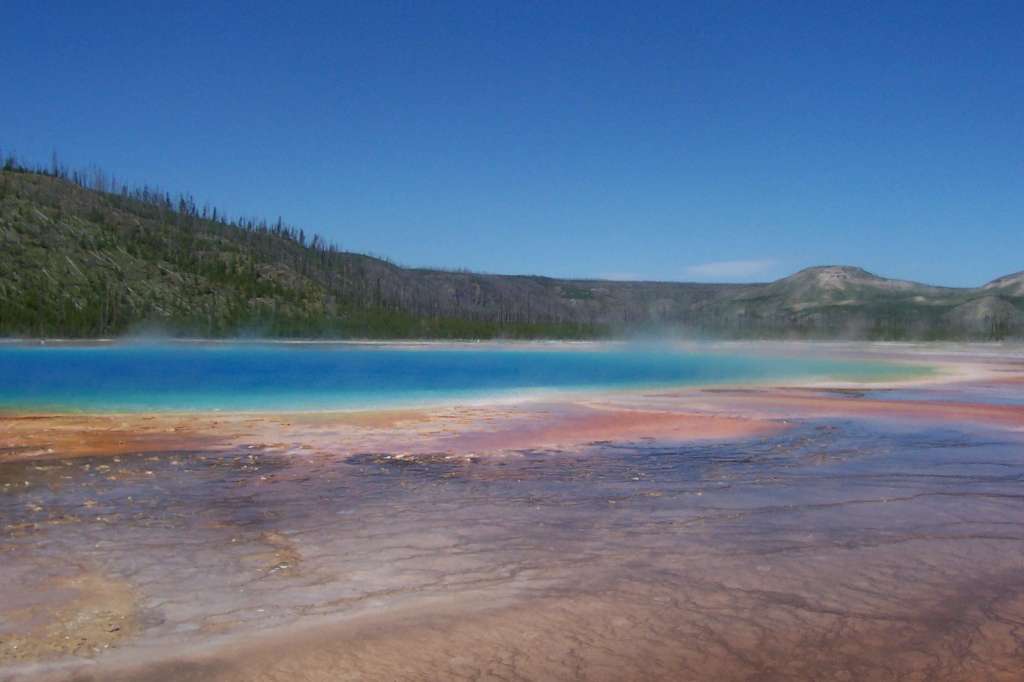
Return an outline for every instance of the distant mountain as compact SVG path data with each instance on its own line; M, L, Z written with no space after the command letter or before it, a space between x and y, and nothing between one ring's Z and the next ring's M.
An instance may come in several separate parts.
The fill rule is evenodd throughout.
M996 279L982 287L985 290L997 295L1005 297L1024 297L1024 271L1022 271Z
M190 199L147 190L100 191L83 187L85 180L9 166L0 173L0 336L98 337L154 329L170 333L209 336L244 334L275 336L478 338L507 337L579 338L660 331L687 335L741 338L994 339L1024 336L1024 271L976 288L947 288L879 277L854 266L811 267L774 282L759 284L716 284L576 280L403 268L377 258L340 251L279 222L227 221L215 211L199 210Z

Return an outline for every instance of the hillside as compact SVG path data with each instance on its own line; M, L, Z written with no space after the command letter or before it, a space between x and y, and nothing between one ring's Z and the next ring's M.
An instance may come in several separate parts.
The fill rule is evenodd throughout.
M209 336L248 334L280 337L581 338L667 329L678 333L739 338L768 337L910 339L1024 337L1024 274L1019 272L974 289L945 288L877 277L859 268L836 266L811 268L767 284L714 284L572 280L402 268L377 258L341 251L282 224L227 220L183 197L176 200L148 189L115 192L84 188L85 180L9 167L0 172L0 336L100 337L156 329L169 333Z

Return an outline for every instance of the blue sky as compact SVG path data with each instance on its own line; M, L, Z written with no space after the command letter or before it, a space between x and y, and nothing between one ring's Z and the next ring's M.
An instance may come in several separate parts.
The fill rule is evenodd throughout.
M235 214L278 217L334 240L344 248L387 256L402 264L565 276L721 281L767 280L813 264L857 264L883 275L954 285L976 285L1024 267L1024 3L740 3L465 2L261 3L53 2L6 0L2 14L0 147L44 163L54 149L70 166L99 165L122 179L192 193Z

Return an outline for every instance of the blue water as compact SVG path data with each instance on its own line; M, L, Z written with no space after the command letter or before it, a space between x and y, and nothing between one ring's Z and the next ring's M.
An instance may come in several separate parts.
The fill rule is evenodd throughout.
M163 345L54 346L0 346L0 408L77 411L222 410L306 410L351 409L405 405L492 396L515 396L538 390L608 389L696 385L816 376L842 378L892 378L914 371L894 364L684 352L645 348L547 349L503 347L434 349L379 346L268 344L167 344Z

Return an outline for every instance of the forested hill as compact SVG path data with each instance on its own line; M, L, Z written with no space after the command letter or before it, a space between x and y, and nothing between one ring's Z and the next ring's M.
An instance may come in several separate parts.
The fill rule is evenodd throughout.
M421 338L581 338L649 331L734 338L774 337L910 339L1024 337L1024 272L972 289L943 288L877 277L856 267L812 268L768 284L710 284L573 280L402 268L380 259L342 251L285 224L226 219L215 210L199 209L189 197L174 198L149 189L116 189L98 172L87 178L58 170L26 170L9 161L0 173L0 336L101 337L151 330L183 335L222 336L241 334L278 337Z

